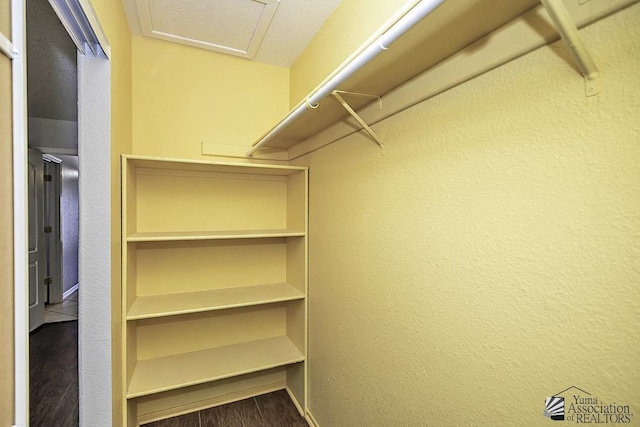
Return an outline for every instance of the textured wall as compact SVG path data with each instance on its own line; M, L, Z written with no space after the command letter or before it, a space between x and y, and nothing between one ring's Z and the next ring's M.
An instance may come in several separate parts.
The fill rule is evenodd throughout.
M158 40L133 37L133 150L135 154L185 158L201 158L202 142L242 145L251 145L288 111L289 70L284 68L256 63L240 58Z
M79 216L79 264L78 279L81 284L79 296L78 352L80 425L112 425L113 401L119 397L118 387L112 387L112 377L116 378L119 358L118 345L120 341L111 337L119 332L119 317L114 321L109 321L113 311L120 312L113 305L120 302L113 297L114 289L118 287L119 281L109 277L111 266L120 262L119 258L112 261L113 245L113 232L110 219L121 216L111 209L112 181L110 158L113 144L109 115L111 104L109 81L111 76L109 64L101 58L79 55L78 68L79 100L79 132L78 136L79 164Z
M563 43L547 46L373 126L386 144L384 155L366 137L356 134L300 159L311 167L310 212L310 408L320 426L501 425L546 425L552 422L542 416L545 398L574 384L607 402L631 405L635 424L640 423L640 365L637 358L640 329L640 86L636 72L640 67L640 4L581 30L602 74L602 94L592 98L584 97L584 86Z
M121 2L110 0L90 0L111 45L110 73L111 83L111 174L110 199L111 209L110 213L111 253L111 328L112 368L110 373L113 377L113 419L119 419L122 396L120 384L121 358L120 338L121 274L121 225L120 154L132 152L132 70L131 37ZM95 320L104 324L109 323L109 318L99 318ZM96 297L92 302L97 304L105 302ZM94 316L98 315L102 310L93 311ZM95 294L98 297L103 294L99 291ZM81 296L81 311L84 296ZM98 382L102 379L97 377Z
M78 156L58 156L62 161L61 174L62 178L61 207L61 221L62 243L63 263L62 270L63 292L66 292L78 283L78 232L79 228L78 219Z

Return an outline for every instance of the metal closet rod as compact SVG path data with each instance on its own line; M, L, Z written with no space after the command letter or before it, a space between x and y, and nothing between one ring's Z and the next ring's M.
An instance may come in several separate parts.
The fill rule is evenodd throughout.
M277 135L292 122L296 120L310 108L315 108L319 102L334 91L342 83L378 55L389 48L389 46L446 0L422 0L411 9L386 31L366 47L361 53L357 55L314 93L306 98L306 102L300 104L284 119L268 133L264 136L246 153L249 158L263 146Z

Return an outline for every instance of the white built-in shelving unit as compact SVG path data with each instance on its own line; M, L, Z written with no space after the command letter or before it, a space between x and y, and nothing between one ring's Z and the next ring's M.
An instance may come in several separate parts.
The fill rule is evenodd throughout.
M124 425L136 425L280 389L286 389L303 416L306 405L307 303L307 168L300 167L194 161L132 156L123 156L123 295L122 314Z

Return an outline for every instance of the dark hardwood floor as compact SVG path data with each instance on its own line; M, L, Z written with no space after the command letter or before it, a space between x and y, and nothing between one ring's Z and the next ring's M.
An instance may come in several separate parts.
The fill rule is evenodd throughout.
M33 331L30 335L30 426L35 427L77 427L79 422L78 399L78 321L73 321L46 324Z
M308 427L307 423L299 414L285 390L279 391L193 413L144 425L144 427Z
M77 321L45 324L30 334L30 427L77 427L79 423L78 404L78 334ZM145 427L308 427L307 423L300 415L286 392L282 390L241 401L145 425Z

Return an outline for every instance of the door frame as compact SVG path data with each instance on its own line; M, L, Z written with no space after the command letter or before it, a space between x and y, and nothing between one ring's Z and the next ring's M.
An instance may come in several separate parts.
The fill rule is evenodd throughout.
M11 11L12 42L15 56L12 61L13 142L14 230L14 347L15 355L14 360L15 368L14 425L27 427L29 419L29 365L28 330L29 326L28 313L28 234L27 214L28 210L27 197L27 144L26 67L26 5L22 0L11 0Z
M112 412L111 325L111 128L111 77L110 49L106 37L88 0L78 0L91 28L100 41L106 56L79 56L78 67L79 103L78 107L79 188L80 229L79 236L79 279L83 287L79 294L79 395L80 425L111 425ZM15 54L12 63L13 113L14 265L14 347L15 380L14 427L29 426L29 371L28 292L27 163L26 44L26 9L24 0L11 0L12 43ZM84 102L79 98L85 93Z

